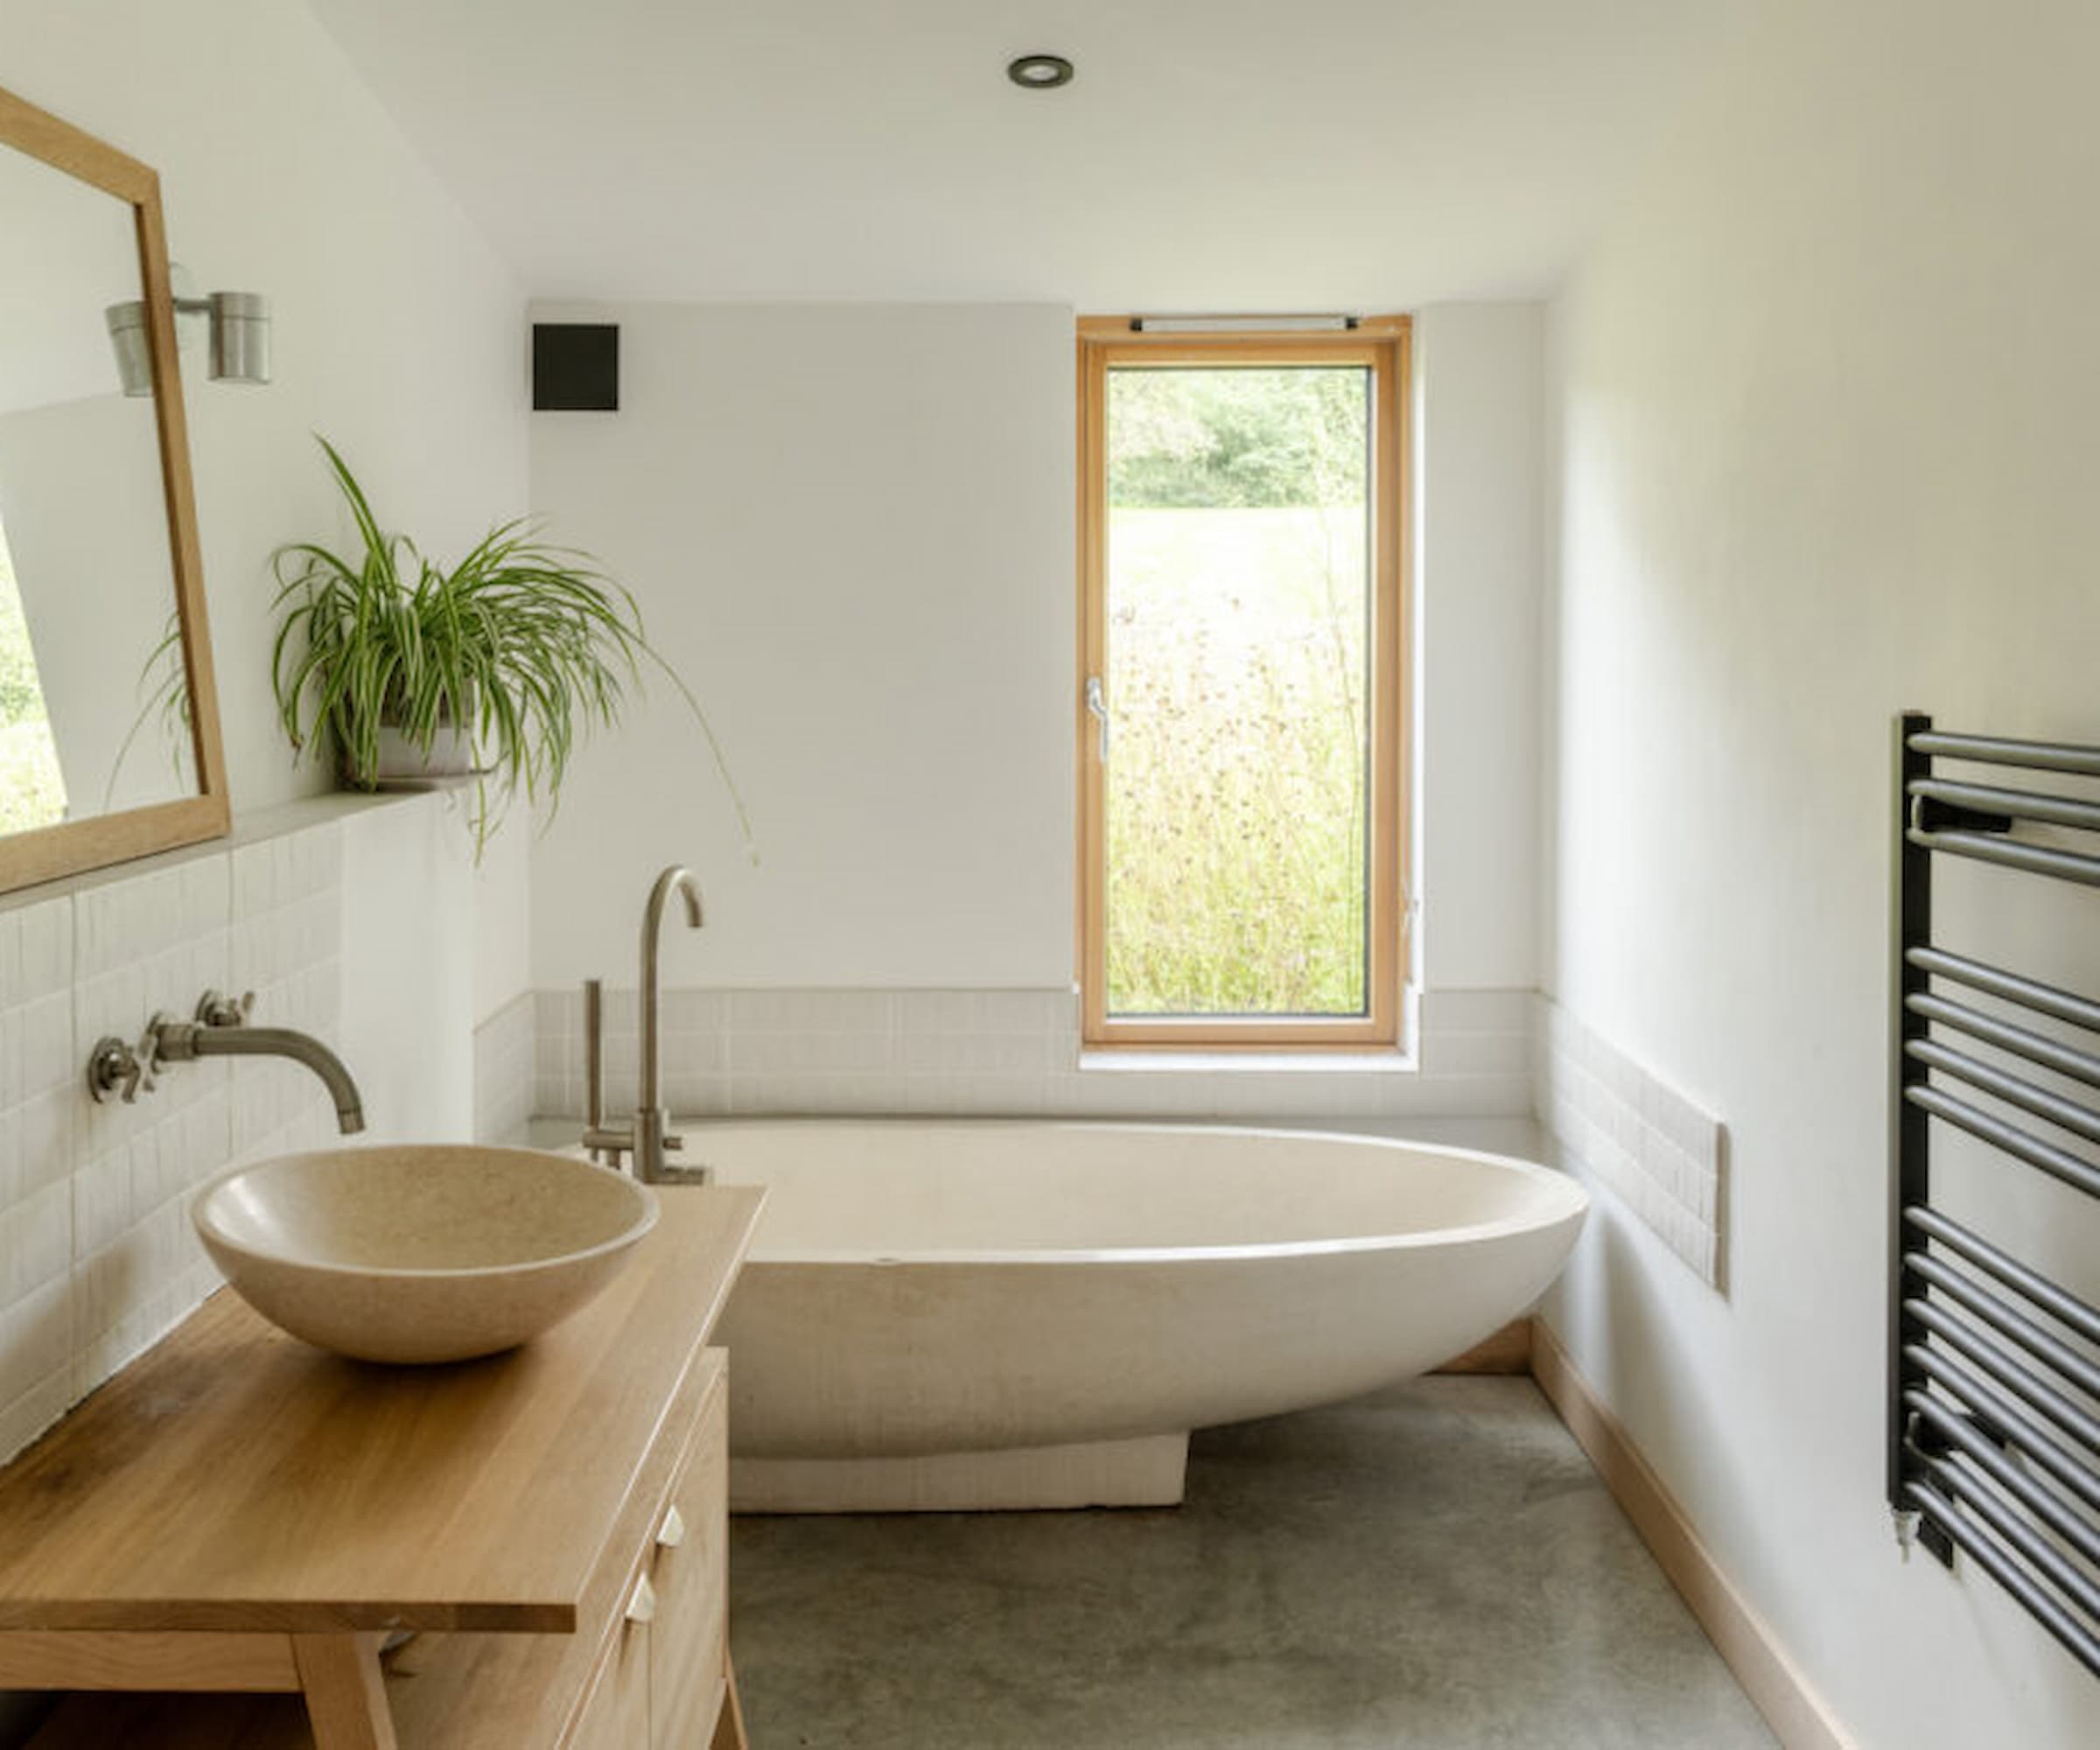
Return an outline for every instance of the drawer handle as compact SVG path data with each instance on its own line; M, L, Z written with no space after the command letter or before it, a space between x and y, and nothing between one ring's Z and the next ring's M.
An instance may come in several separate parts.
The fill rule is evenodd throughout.
M652 1620L656 1613L657 1602L655 1592L648 1577L644 1575L639 1578L625 1614L627 1622L647 1624Z
M686 1538L686 1526L677 1507L674 1504L667 1511L656 1536L656 1543L660 1548L673 1549L681 1545Z

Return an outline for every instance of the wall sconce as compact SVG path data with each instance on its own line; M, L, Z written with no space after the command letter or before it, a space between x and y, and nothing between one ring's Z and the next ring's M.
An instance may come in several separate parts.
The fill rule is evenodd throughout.
M209 330L209 375L212 381L261 385L272 382L272 329L270 300L261 294L218 290L203 298L186 295L186 276L178 265L172 271L178 354L192 351L204 331ZM124 395L141 398L152 393L150 350L144 302L134 300L107 306L105 314Z

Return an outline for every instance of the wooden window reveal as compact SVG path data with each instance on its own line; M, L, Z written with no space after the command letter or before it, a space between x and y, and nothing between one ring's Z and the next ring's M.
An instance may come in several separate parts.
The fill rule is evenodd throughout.
M1337 332L1144 334L1128 318L1082 318L1078 333L1080 618L1078 944L1085 1041L1089 1046L1362 1049L1398 1044L1406 940L1404 766L1409 322L1391 316Z

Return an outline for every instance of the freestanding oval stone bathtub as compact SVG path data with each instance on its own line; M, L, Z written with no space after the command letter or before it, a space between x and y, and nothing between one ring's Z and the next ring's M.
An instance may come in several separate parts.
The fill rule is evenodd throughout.
M710 1166L722 1181L770 1186L763 1222L720 1329L732 1357L732 1502L745 1511L846 1511L1165 1504L1179 1502L1190 1430L1336 1401L1407 1378L1448 1360L1526 1309L1563 1266L1587 1207L1586 1194L1563 1174L1514 1158L1366 1137L1208 1127L1018 1121L793 1120L690 1125L687 1160Z

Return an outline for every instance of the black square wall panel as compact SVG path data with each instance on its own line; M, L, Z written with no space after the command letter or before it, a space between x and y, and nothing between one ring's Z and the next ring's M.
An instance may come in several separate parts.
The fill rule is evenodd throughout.
M536 323L533 327L533 406L536 410L619 410L619 329L617 325Z

